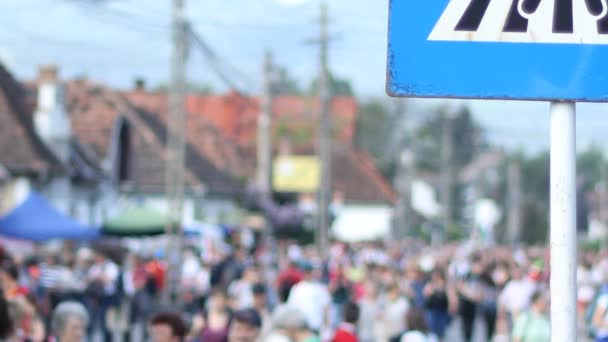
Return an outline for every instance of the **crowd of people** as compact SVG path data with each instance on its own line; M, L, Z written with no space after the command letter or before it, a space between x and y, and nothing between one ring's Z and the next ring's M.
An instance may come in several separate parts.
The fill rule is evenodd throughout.
M166 286L167 268L161 257L132 254L120 260L85 247L62 250L60 254L17 256L2 253L0 257L0 341L155 341L247 342L256 341L409 342L473 340L475 334L485 341L541 342L550 340L548 281L549 277L549 256L546 248L529 248L483 247L471 241L434 248L417 241L406 241L399 243L364 243L352 245L335 242L322 258L315 248L282 242L272 250L259 246L248 249L236 244L212 257L201 257L200 249L188 248L184 253L181 276L179 307L168 308L160 301ZM578 302L579 322L584 334L597 341L608 341L608 252L581 252L578 273Z

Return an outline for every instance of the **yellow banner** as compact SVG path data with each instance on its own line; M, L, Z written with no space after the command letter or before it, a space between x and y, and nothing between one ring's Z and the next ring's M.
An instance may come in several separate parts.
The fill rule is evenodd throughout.
M275 159L273 167L273 190L281 192L294 192L305 193L316 192L319 186L320 178L320 164L317 157L309 156L280 156Z

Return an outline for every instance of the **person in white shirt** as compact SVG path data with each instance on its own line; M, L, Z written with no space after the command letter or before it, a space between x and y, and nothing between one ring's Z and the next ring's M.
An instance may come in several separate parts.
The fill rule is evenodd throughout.
M327 285L323 284L319 281L320 275L313 265L309 263L305 263L302 267L304 274L304 279L292 288L287 302L290 306L301 311L305 316L310 328L316 332L322 332L328 323L328 317L331 300L331 296Z
M91 323L89 327L89 338L92 338L95 328L98 327L103 333L104 340L109 341L111 337L110 329L109 329L106 318L107 313L114 303L114 297L117 293L117 285L120 274L120 270L116 264L110 260L104 255L100 253L96 253L94 263L89 270L87 277L88 286L87 291L94 301L87 306L91 308Z
M228 293L230 298L234 299L233 308L235 310L242 310L250 308L254 305L253 285L261 281L258 270L253 266L249 266L244 270L241 278L231 283L228 289Z
M410 306L408 300L401 293L400 286L396 283L392 283L389 287L385 298L383 302L380 306L380 316L384 329L385 338L390 339L403 333L407 329L405 318Z
M536 290L536 285L529 279L525 277L520 269L514 268L512 271L512 278L506 285L499 297L499 304L500 308L508 313L513 321L519 313L527 309L530 305L530 301L533 294Z

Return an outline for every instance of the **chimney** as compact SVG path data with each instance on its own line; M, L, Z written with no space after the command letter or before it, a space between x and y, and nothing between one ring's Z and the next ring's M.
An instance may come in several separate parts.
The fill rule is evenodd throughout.
M145 79L141 78L136 78L135 81L135 88L134 86L135 91L140 92L142 92L146 90L146 84Z
M66 161L69 156L69 145L71 137L71 125L65 104L65 98L64 87L59 81L59 71L57 65L44 65L39 68L38 81L38 90L37 107L34 116L34 122L37 133L41 138L61 160Z
M38 83L39 85L44 84L53 83L57 83L58 79L58 67L55 65L50 64L52 65L43 65L39 67Z

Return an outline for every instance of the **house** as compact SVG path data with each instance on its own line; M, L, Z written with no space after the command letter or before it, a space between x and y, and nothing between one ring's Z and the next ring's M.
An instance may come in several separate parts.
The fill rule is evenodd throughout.
M98 201L99 189L106 179L101 170L72 135L69 127L67 114L63 109L63 88L55 83L56 73L54 68L43 67L35 83L40 91L32 93L30 88L18 82L4 66L0 65L0 142L0 176L3 185L2 206L3 213L14 207L21 196L30 189L38 190L59 210L76 218L81 222L92 224L96 222L99 211Z
M167 136L166 130L167 110L166 101L154 102L154 98L150 98L150 103L154 103L163 110L153 111L144 103L140 103L121 92L85 79L79 79L66 82L67 111L69 112L73 133L83 147L102 165L104 172L110 176L111 181L106 192L111 192L115 188L120 200L114 202L113 211L134 203L143 203L147 206L164 211L168 208L165 183L167 153L165 147ZM187 141L185 149L185 195L183 221L187 224L197 220L202 220L213 223L225 222L239 213L237 201L240 193L243 189L243 182L224 170L231 167L238 171L244 167L232 165L236 157L228 142L224 141L222 136L215 134L210 126L198 122L192 124L188 123Z
M201 95L191 94L186 97L187 121L188 130L187 141L202 154L208 156L220 168L235 177L251 180L255 177L257 118L259 111L259 99L232 92L224 95ZM334 139L332 169L332 185L336 208L340 208L340 212L344 219L337 218L336 223L351 221L348 217L367 210L382 227L378 230L362 226L362 231L382 231L382 235L388 234L391 210L396 198L394 191L375 166L370 156L354 147L355 124L358 107L354 97L337 97L332 100L332 116L337 132ZM300 155L314 155L318 109L318 101L313 98L297 96L278 96L273 101L275 153L292 153ZM153 117L159 118L160 122L166 122L167 94L146 91L140 82L134 90L126 91L122 93L135 107ZM302 198L305 207L311 208L311 194L303 194Z

